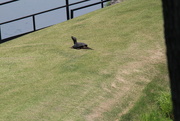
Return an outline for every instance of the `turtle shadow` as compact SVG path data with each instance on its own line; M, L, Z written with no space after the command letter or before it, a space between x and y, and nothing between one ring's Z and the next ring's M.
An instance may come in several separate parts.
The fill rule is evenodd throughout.
M94 49L87 47L89 48L76 48L70 47L71 49L80 50L94 50Z

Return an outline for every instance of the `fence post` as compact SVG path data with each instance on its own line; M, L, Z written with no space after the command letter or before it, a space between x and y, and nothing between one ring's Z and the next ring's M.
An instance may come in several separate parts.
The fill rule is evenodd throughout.
M70 19L69 14L69 0L66 0L66 7L67 19L68 21Z
M72 20L74 18L74 14L72 9L71 11L71 18Z
M0 28L0 42L2 40L1 29L1 25Z
M33 20L33 30L36 31L36 27L35 20L35 15L32 16Z
M101 8L104 8L103 0L101 0Z

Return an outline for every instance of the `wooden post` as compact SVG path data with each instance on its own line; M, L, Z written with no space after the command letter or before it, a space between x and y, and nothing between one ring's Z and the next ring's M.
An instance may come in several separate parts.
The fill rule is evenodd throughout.
M174 121L180 121L180 27L179 29L180 23L180 4L179 0L162 0L163 6L164 23L165 43L166 41L167 58L168 66L170 81L171 86L171 90L173 105Z

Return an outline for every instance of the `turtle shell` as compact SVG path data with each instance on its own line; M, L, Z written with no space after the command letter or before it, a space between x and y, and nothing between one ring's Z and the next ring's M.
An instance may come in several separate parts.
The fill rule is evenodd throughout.
M72 47L76 49L80 49L88 46L87 44L78 42L79 43L74 44Z

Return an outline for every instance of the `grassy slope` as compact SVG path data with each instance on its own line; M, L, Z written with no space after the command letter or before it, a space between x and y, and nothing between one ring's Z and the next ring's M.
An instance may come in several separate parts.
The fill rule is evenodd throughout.
M0 101L0 120L30 121L39 120L85 120L89 121L100 120L105 120L109 121L118 119L132 108L137 100L142 96L144 87L155 77L160 73L157 65L165 65L164 43L163 36L161 8L160 0L128 0L120 4L105 8L77 18L25 36L9 42L0 45ZM80 41L88 43L94 50L74 50L69 48L72 44L71 35L76 36ZM165 72L164 76L168 76Z

